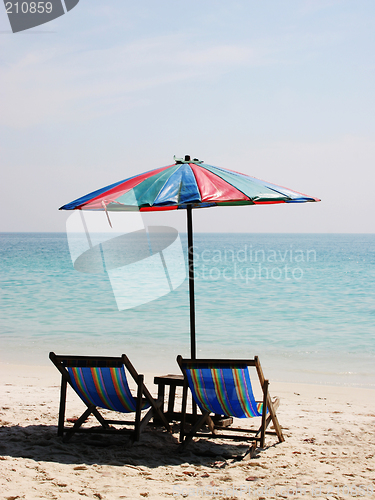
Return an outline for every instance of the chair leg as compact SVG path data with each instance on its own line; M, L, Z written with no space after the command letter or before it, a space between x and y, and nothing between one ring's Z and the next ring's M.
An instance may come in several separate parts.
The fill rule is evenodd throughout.
M276 411L280 403L280 402L279 398L276 398L275 402L272 402L269 397L269 403L268 401L270 415L274 428L279 440L279 442L283 442L285 441L280 424L279 423L276 413Z
M68 442L72 436L93 411L94 407L95 406L91 406L86 409L86 411L79 418L75 423L72 428L68 429L66 433L64 438L63 439L64 442Z
M141 412L142 406L143 384L144 379L143 375L138 375L138 384L137 399L136 408L135 423L134 440L138 442L140 435Z
M169 425L160 409L164 401L164 398L157 398L159 399L155 401L155 406L152 406L140 422L139 430L139 434L142 432L150 420L156 415L163 421L164 425Z
M163 405L164 401L164 398L158 398L157 402L153 399L150 399L146 398L149 402L151 405L153 411L153 415L157 415L158 419L159 420L160 420L167 430L169 432L171 432L171 427L162 410L161 409Z
M95 406L92 411L93 414L97 419L102 426L107 429L109 428L109 425L104 418L99 412Z
M181 451L185 449L187 445L192 439L196 433L204 424L209 417L210 412L206 411L205 410L203 414L202 415L194 425L183 441L180 445L180 449Z
M283 442L284 438L282 432L281 427L278 421L274 407L270 396L268 393L268 407L271 418L277 435L279 439L279 442ZM265 380L263 372L258 358L257 356L254 358L256 362L256 368L261 386L263 387L263 384Z
M163 412L160 408L161 408L164 402L164 397L158 397L158 400L156 400L152 397L150 393L146 387L142 382L142 391L141 396L144 396L147 401L149 402L155 413L169 432L171 431L171 428ZM140 398L139 394L139 390L138 393L138 399ZM143 382L143 374L142 376L142 380ZM137 378L137 382L138 384L138 380ZM139 374L138 377L140 376Z
M180 442L183 442L184 437L185 433L186 413L188 386L186 382L185 382L183 387L182 404L181 413L180 434Z
M209 429L213 435L217 434L215 429L215 425L214 422L210 416L208 416L207 419L207 424L209 428Z
M64 430L65 411L66 403L67 382L65 377L62 375L61 385L60 398L59 416L58 423L58 436L63 436Z
M262 417L261 432L260 447L264 449L265 440L266 422L267 418L268 396L268 387L269 383L268 380L265 380L263 386L263 402Z
M150 408L149 410L141 421L140 423L139 430L139 434L141 434L148 423L154 415L154 413L153 408Z
M272 401L273 411L276 415L276 411L280 403L279 397L278 399L277 397ZM272 420L272 418L271 414L269 414L266 420L265 430L266 429L267 429L269 425ZM277 436L279 437L279 441L280 441L280 437L278 433L275 431ZM269 411L269 413L271 409L269 404L268 402Z

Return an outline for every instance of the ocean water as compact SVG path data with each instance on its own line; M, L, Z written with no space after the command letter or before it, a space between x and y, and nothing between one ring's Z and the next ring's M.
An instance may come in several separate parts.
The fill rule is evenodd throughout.
M323 234L199 234L194 234L197 350L198 357L246 357L259 356L266 374L271 380L322 384L375 387L375 235ZM118 311L110 282L106 274L84 274L73 269L65 233L1 233L0 238L1 295L0 306L0 363L49 364L48 353L114 355L127 354L141 372L179 373L175 358L179 354L190 356L188 280L173 292L132 309ZM186 235L181 234L182 248L186 249Z

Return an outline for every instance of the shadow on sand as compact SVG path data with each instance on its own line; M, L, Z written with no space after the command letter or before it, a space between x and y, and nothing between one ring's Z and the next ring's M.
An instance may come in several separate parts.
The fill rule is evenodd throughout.
M221 467L225 467L226 463L239 460L247 450L249 444L243 443L221 443L206 439L201 439L193 443L181 454L178 450L178 436L176 427L173 435L160 428L149 427L141 434L140 441L133 443L129 437L123 435L75 434L68 443L64 443L61 438L57 436L57 427L45 425L13 426L5 425L0 427L0 455L9 456L16 458L27 458L32 460L71 464L126 466L154 468L163 465L179 465L185 463L213 466L217 463L222 463Z

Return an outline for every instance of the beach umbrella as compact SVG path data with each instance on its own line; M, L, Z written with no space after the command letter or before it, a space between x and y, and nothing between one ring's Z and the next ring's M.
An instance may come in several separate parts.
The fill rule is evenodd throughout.
M142 211L140 212L186 209L187 213L189 288L191 349L191 358L196 359L195 318L192 209L203 208L216 206L241 205L254 205L288 203L315 202L320 200L316 198L234 171L213 166L186 155L183 159L174 157L174 164L146 172L115 183L90 193L61 207L60 210L105 210L110 224L108 212L127 211Z

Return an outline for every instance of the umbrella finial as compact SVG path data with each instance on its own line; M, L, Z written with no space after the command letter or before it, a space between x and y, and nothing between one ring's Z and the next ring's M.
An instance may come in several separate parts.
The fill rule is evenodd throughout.
M173 157L176 164L193 163L198 164L202 164L203 162L196 158L195 157L192 161L190 155L185 155L184 159L182 158L177 158L174 154L174 157Z

